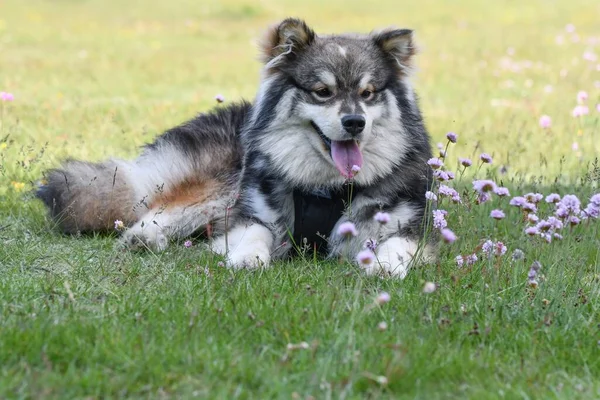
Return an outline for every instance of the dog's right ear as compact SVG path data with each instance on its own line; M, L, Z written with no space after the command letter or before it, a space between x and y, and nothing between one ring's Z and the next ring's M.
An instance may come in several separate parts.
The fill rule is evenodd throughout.
M268 30L260 44L261 51L262 55L261 60L269 67L273 67L280 63L286 59L291 59L312 44L316 36L313 30L308 27L306 23L302 20L294 18L287 18L277 25Z

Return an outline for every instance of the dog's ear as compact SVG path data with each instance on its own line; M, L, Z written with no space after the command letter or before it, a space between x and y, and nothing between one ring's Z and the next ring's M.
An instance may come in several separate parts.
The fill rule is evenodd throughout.
M316 36L313 30L309 28L305 22L299 19L293 18L288 18L268 30L260 44L262 55L262 61L269 66L274 66L286 59L290 59L311 45Z
M377 46L383 50L387 54L395 60L401 73L405 74L409 73L412 65L412 58L417 52L413 37L413 31L408 29L399 29L389 28L384 30L372 33L371 36Z

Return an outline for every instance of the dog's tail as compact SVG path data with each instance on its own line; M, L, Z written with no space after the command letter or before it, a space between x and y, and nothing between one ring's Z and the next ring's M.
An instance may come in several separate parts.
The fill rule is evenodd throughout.
M243 152L239 137L239 133L250 112L251 106L247 102L218 109L214 112L200 115L184 124L167 131L152 143L144 147L142 154L134 162L114 159L98 163L78 161L68 161L59 168L46 173L46 181L38 188L37 195L47 206L53 219L64 233L103 231L114 229L116 219L128 227L160 204L176 201L193 204L207 200L206 191L229 187L235 184L242 162Z
M68 161L60 168L49 171L46 176L46 182L39 187L36 194L47 206L53 219L65 233L71 233L114 229L115 220L119 220L128 225L136 220L136 192L132 172L132 163L120 160L110 160L99 163L93 163L78 161Z

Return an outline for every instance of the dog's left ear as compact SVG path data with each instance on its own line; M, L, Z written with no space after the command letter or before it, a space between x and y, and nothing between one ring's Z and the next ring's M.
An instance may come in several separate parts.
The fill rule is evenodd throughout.
M392 28L381 31L372 33L371 36L377 46L381 48L384 52L393 58L397 63L399 68L402 73L409 73L412 65L412 58L417 53L413 37L413 31L408 29L395 29Z
M260 44L262 55L262 61L269 66L274 66L287 59L291 59L310 45L314 40L316 35L313 30L308 27L306 23L302 20L294 18L288 18L267 31L264 38Z

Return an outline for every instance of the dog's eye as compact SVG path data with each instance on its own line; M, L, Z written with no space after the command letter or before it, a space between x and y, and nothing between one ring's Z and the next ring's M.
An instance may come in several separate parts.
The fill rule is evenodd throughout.
M326 87L320 88L312 92L319 98L322 99L326 99L332 96L333 93L332 92L329 88Z
M370 100L373 98L374 94L375 93L371 90L367 89L363 91L362 91L360 95L364 100Z

